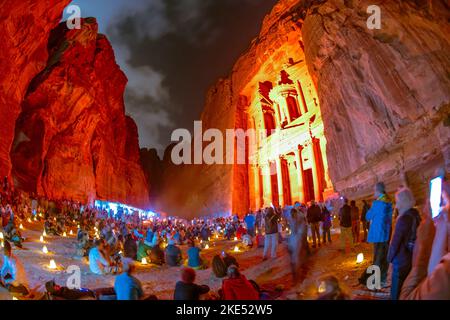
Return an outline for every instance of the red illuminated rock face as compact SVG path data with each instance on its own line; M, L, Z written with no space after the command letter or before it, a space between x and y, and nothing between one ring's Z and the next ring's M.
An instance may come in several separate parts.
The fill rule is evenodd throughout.
M330 0L311 9L302 27L302 31L308 67L317 85L328 145L328 158L331 178L337 190L354 197L366 196L372 193L372 186L378 180L386 181L391 192L406 180L421 199L425 194L428 180L436 168L445 164L450 172L450 127L443 124L450 111L450 62L448 58L450 51L450 26L448 22L450 11L444 1L385 1L380 5L382 26L381 30L369 30L366 25L368 7L374 1L344 1Z
M97 24L94 18L83 19L81 30L68 30L63 23L53 30L49 44L50 57L44 70L33 79L22 105L23 110L16 124L16 139L11 152L13 167L13 176L18 187L30 191L36 191L51 198L62 198L86 201L101 199L121 202L142 207L148 205L148 189L145 176L140 163L137 128L133 120L125 115L123 95L127 79L116 63L111 45L105 37L97 32Z
M9 154L14 137L15 122L21 110L20 106L30 82L45 66L48 58L47 47L50 30L56 27L61 18L63 9L71 0L47 1L23 0L19 1L0 1L0 50L1 54L0 65L0 164L0 177L9 176L12 167Z
M170 150L167 151L161 196L157 203L159 207L171 214L190 218L196 216L231 213L245 214L250 209L250 201L248 175L248 169L246 165L182 165L176 166L170 163ZM285 41L286 26L284 25L282 16L296 1L281 1L274 7L271 14L265 18L259 37L253 41L249 51L240 57L228 78L219 80L207 93L206 102L201 118L203 129L214 128L218 129L225 135L225 129L247 128L246 103L240 94L245 86L259 70L265 58Z
M381 5L383 30L371 31L367 29L366 22L369 16L366 11L372 1L349 1L339 0L317 1L281 0L263 22L261 33L237 62L228 78L219 80L208 93L205 107L201 117L205 128L217 128L223 131L227 128L247 128L248 121L241 93L265 62L296 33L302 40L298 42L298 50L305 51L307 66L317 89L327 143L327 157L329 172L334 189L352 198L358 199L371 195L374 182L378 180L386 181L390 192L406 181L421 199L424 195L428 179L437 167L450 164L450 136L448 122L450 95L449 35L448 10L443 1L432 1L433 8L421 4L429 1L386 1ZM159 204L173 214L189 217L224 212L244 214L248 209L250 202L248 171L247 166L217 165L189 165L175 166L166 161L163 186Z

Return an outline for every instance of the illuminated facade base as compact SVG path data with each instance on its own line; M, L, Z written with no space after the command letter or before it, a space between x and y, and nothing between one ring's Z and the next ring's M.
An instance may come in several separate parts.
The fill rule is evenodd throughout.
M291 205L298 201L304 204L312 200L323 201L329 195L334 193L328 172L328 164L326 154L326 141L317 93L306 66L303 52L299 50L298 44L291 44L287 43L268 59L259 72L246 87L242 94L249 100L248 111L248 126L253 129L265 132L264 136L256 141L256 147L249 156L249 187L250 205L253 211L273 204L279 206Z

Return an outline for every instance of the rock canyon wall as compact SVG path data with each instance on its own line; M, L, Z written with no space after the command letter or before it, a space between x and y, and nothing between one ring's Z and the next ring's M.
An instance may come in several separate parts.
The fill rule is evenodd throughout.
M21 111L21 105L30 82L46 65L48 57L47 45L51 30L57 26L61 18L61 13L70 0L44 2L38 3L33 0L25 0L21 1L0 1L0 48L2 55L0 61L0 167L0 177L10 176L12 166L9 155L14 138L15 128L15 122Z
M8 53L1 63L7 61L15 73L1 81L3 87L7 84L13 89L1 92L0 115L9 117L1 123L11 124L14 135L2 136L2 175L11 174L15 187L55 199L68 199L91 201L97 199L121 202L140 207L148 207L149 196L146 178L141 167L137 128L133 120L125 115L123 96L127 79L116 63L112 47L106 38L98 32L98 26L94 18L83 19L81 29L68 30L65 23L55 26L61 17L62 11L69 1L49 1L52 3L31 4L19 12L28 12L27 16L30 21L21 25L26 20L11 6L7 21L16 21L18 26L29 32L30 39L17 37L20 33L8 28L10 35L3 43L17 48L17 52ZM39 53L21 56L20 51L26 52L40 42ZM29 31L42 24L46 26L34 34ZM4 94L15 89L14 100ZM7 112L14 113L15 117L9 116ZM22 57L18 62L15 54ZM12 105L11 100L17 104Z
M309 71L317 84L328 146L328 156L331 178L337 190L352 197L365 197L372 194L372 186L377 181L385 181L392 192L402 183L409 184L421 201L426 193L429 179L437 168L445 166L450 172L450 128L448 124L450 109L450 12L447 1L380 1L381 15L381 29L369 30L366 23L368 15L366 11L373 1L348 1L330 0L310 8L302 26L302 32Z
M304 88L304 105L321 108L319 113L309 121L323 127L324 139L320 139L320 146L326 156L318 162L323 168L321 177L314 177L314 181L320 180L324 197L334 190L354 199L371 196L374 182L382 180L387 183L390 192L401 184L408 183L420 199L426 194L427 181L437 168L450 164L449 122L450 84L449 9L445 1L380 1L382 30L368 30L366 23L369 16L367 11L370 1L333 0L315 1L280 0L263 22L261 33L237 62L228 78L219 80L208 92L204 111L201 117L204 129L217 128L223 132L227 129L254 127L250 114L254 104L250 92L267 77L274 84L274 75L291 67ZM257 190L250 165L189 165L175 166L168 161L165 165L162 190L158 205L173 214L189 217L218 213L245 213L249 208L256 209L258 204L268 205L267 196ZM286 160L288 176L292 177L299 163L308 164L313 153L305 154L295 155L298 160ZM302 174L291 181L292 202L301 197L303 190L293 190L300 185L292 182L302 180ZM270 179L262 177L260 185L271 184ZM315 136L314 128L310 129L310 135ZM284 159L295 156L289 152Z

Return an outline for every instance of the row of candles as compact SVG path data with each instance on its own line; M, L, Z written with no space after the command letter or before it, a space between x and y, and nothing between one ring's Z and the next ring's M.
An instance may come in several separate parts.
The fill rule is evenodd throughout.
M54 259L51 259L47 268L53 270L57 269L57 265ZM45 229L44 230L42 234L39 239L40 243L45 243L45 238L47 235ZM1 246L2 248L4 246L3 239L4 241L4 236L2 232L0 232L0 236ZM49 254L48 248L45 244L42 249L43 254ZM24 230L24 227L22 223L18 226L20 230ZM62 236L67 238L67 234L66 231L64 231ZM32 223L33 222L31 218L29 218L26 220L30 223ZM69 235L73 235L73 231L71 230L70 229L69 234ZM98 230L96 230L96 236L98 236ZM34 217L34 221L37 221L36 217Z
M149 264L147 258L143 257L141 261L141 265L147 265ZM234 245L233 252L235 253L239 253L240 251L238 244L235 247ZM209 243L206 243L203 249L206 250L210 249ZM219 235L217 233L215 236L215 239L219 239ZM238 238L236 237L234 237L234 241L238 241ZM208 241L211 242L211 237L208 237ZM203 240L200 240L200 244L203 244ZM198 238L197 239L198 241ZM166 245L167 247L167 244Z

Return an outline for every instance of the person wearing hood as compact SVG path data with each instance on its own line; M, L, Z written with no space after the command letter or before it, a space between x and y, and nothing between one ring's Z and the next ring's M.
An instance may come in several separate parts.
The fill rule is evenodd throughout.
M410 189L406 188L401 188L396 194L396 204L399 214L396 224L395 229L389 249L388 258L389 262L393 264L393 268L391 286L391 300L398 300L403 283L411 270L412 258L416 236L416 232L421 220L419 212L414 208L415 204L415 199Z
M384 183L381 182L376 184L375 189L375 197L376 199L373 203L371 208L366 215L366 220L370 222L370 226L367 243L373 243L374 249L374 253L373 264L379 267L381 271L381 281L382 287L386 287L388 282L386 282L389 263L388 262L387 257L391 232L393 207L391 200L386 193Z
M244 275L240 274L238 267L232 264L227 271L228 279L223 280L222 286L221 293L223 300L259 300L259 293L254 286Z

